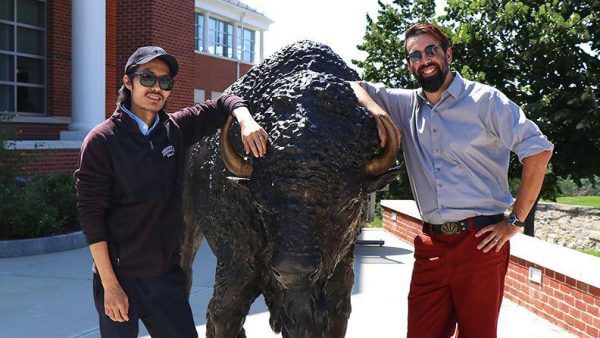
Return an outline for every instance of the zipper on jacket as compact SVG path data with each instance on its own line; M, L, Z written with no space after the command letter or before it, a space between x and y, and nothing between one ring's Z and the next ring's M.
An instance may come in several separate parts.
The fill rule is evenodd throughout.
M160 179L160 170L158 169L157 162L165 159L161 158L157 161L152 154L151 159L151 166L156 175L159 179L159 183L161 196L161 201L166 201L165 193L163 183ZM157 230L159 235L161 238L162 261L161 264L163 272L170 261L167 260L167 256L165 248L165 244L162 239L163 235L160 226ZM151 138L153 133L156 133L156 129L149 135L148 139L150 147L154 152L155 148Z

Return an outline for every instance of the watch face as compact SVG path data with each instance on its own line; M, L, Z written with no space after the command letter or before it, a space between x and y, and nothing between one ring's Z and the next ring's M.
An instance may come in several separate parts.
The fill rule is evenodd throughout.
M520 222L517 217L514 213L512 213L508 215L507 219L508 223L509 223L513 225L520 226L520 227L524 226L524 223Z

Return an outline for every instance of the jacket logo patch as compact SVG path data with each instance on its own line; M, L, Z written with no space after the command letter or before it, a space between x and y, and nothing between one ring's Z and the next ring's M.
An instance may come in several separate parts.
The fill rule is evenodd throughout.
M166 147L162 150L162 153L163 157L168 157L166 158L173 156L175 153L175 148L171 145Z

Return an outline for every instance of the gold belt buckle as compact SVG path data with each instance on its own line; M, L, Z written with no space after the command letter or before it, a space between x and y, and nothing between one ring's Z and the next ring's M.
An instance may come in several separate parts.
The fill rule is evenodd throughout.
M458 222L446 222L441 225L441 232L445 235L453 235L459 233L462 229L461 224Z

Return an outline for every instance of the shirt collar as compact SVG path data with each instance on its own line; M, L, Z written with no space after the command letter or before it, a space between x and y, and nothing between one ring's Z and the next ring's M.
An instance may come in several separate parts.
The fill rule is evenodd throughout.
M141 119L136 115L129 110L128 108L123 105L121 105L121 109L134 120L137 124L140 131L144 136L148 136L152 130L156 127L159 122L160 119L159 114L156 114L156 117L154 122L152 126L150 127Z
M454 78L453 80L446 90L446 91L456 99L460 94L464 85L464 80L458 72L454 72Z

